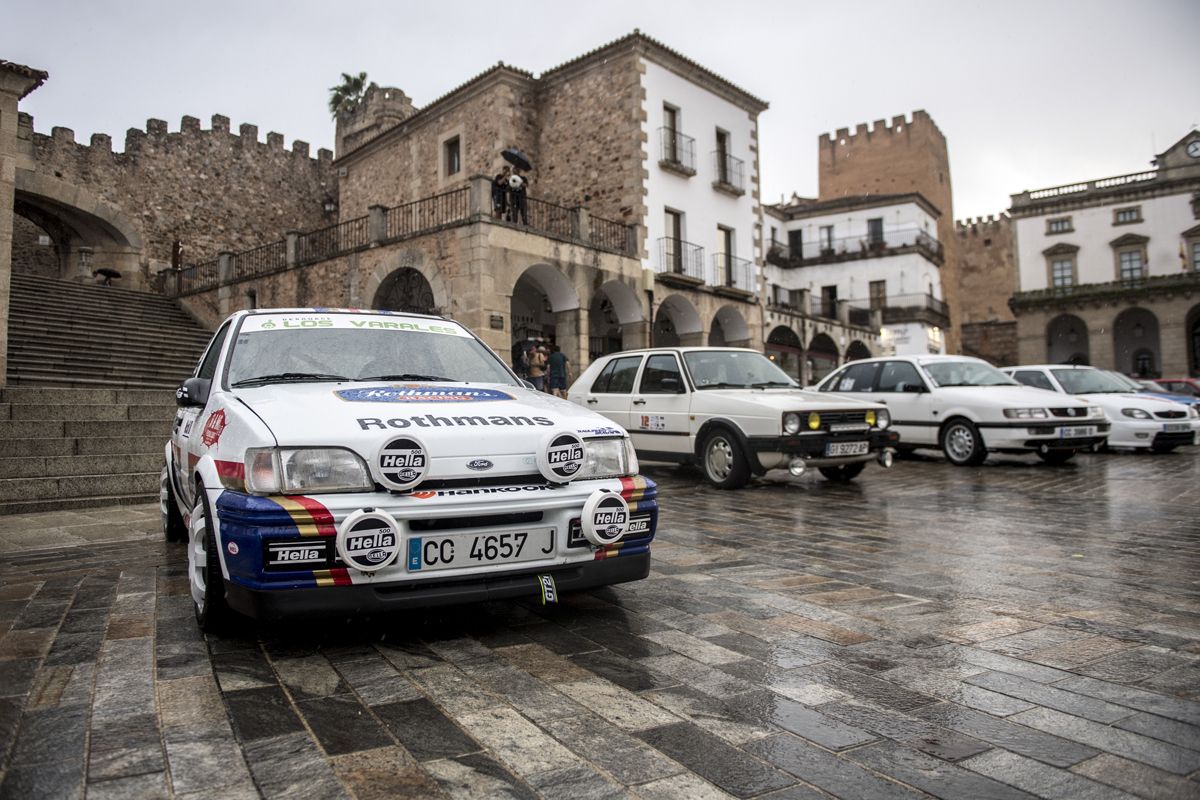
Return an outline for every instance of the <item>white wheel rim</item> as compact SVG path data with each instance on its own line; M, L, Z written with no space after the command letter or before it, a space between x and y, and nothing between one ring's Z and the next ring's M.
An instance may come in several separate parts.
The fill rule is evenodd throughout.
M966 426L956 425L949 430L946 439L946 449L949 456L956 461L965 461L971 457L975 447L975 439L971 432Z
M733 459L733 452L730 444L725 438L716 438L709 445L706 455L706 466L710 477L717 481L725 480L729 475L732 469Z
M164 469L160 479L160 510L163 524L165 529L168 523L169 509L169 500L170 498L168 484L168 477L166 469Z
M192 513L189 528L188 559L190 589L194 601L198 607L202 607L206 596L207 576L207 552L205 546L206 532L205 517L202 503L198 503Z

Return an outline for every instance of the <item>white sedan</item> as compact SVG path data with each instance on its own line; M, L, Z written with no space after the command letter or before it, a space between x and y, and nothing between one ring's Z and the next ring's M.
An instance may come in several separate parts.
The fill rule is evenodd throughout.
M900 446L905 449L928 448L941 449L952 464L973 467L985 461L988 452L1034 452L1047 463L1065 463L1079 450L1104 443L1110 426L1101 408L1070 397L1053 397L1044 392L1022 385L981 359L959 356L884 356L851 362L822 380L817 389L888 405L893 427L901 436Z
M1195 444L1200 433L1200 412L1183 404L1130 390L1127 384L1115 377L1093 367L1065 365L1033 365L1006 368L1004 372L1023 384L1075 397L1103 407L1112 424L1108 445L1118 447L1147 448L1154 452L1169 452L1179 446Z

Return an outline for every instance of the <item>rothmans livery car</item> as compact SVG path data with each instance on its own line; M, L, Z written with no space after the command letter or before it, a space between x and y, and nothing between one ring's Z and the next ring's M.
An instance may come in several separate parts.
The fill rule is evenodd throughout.
M551 603L558 593L645 578L657 521L656 486L641 476L627 432L599 415L552 396L527 389L486 345L457 323L442 318L374 311L311 309L237 312L220 326L192 377L177 390L178 409L162 475L161 504L166 538L187 541L190 586L199 623L209 630L231 609L259 619L366 613L538 594Z

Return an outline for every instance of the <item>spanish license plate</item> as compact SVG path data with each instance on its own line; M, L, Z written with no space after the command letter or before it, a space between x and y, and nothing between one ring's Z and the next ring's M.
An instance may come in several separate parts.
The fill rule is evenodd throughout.
M1162 430L1166 433L1173 433L1190 432L1191 428L1189 423L1164 423Z
M1090 437L1098 435L1098 430L1097 426L1067 426L1060 428L1060 438L1071 438Z
M869 443L865 441L857 442L828 442L825 449L825 455L828 457L862 455L868 453Z
M409 572L464 568L485 565L535 561L552 557L555 553L555 528L539 528L530 530L464 534L449 536L412 536L407 539L407 568Z

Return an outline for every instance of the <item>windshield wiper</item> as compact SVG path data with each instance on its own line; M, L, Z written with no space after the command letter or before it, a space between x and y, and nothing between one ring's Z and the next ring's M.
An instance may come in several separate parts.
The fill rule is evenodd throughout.
M763 381L761 382L756 382L749 385L753 388L764 388L774 386L778 386L791 387L795 385L791 382L769 381Z
M395 374L386 374L360 377L356 379L360 381L375 380L403 380L426 381L457 382L455 379L439 376L411 373L399 373Z
M708 389L731 388L746 388L746 384L726 382L727 381L720 381L696 386L700 390Z
M322 381L342 381L349 380L346 376L322 373L288 372L263 375L237 381L231 384L234 387L239 387L272 383L311 382Z

